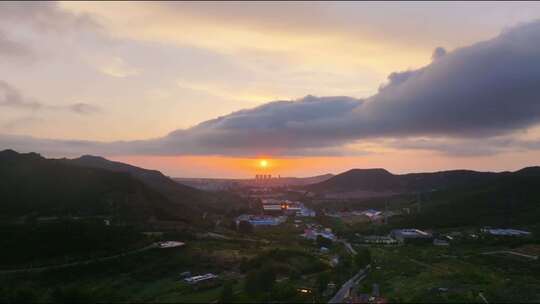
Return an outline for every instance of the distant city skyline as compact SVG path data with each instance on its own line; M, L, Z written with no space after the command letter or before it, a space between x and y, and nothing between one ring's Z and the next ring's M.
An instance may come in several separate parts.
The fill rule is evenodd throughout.
M532 2L113 2L1 2L0 7L0 115L0 149L14 149L20 152L37 152L49 157L71 157L93 154L159 171L174 177L211 177L252 178L257 174L303 177L342 172L352 168L384 168L394 173L466 169L489 171L517 170L540 162L540 3Z

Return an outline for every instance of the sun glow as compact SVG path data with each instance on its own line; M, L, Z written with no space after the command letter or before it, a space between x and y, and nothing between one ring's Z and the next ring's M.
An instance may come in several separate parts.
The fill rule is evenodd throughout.
M262 160L260 160L259 165L261 168L265 168L268 167L268 161L264 159Z

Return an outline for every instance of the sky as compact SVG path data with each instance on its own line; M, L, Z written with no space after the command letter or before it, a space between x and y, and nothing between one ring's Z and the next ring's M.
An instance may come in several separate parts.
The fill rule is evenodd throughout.
M0 149L12 149L22 152L36 151L48 157L75 157L86 154L96 154L181 177L249 177L263 173L285 176L307 176L344 171L353 168L383 167L394 173L433 171L461 168L492 171L511 170L539 164L540 150L540 2L0 2ZM268 167L260 167L260 159L268 159Z

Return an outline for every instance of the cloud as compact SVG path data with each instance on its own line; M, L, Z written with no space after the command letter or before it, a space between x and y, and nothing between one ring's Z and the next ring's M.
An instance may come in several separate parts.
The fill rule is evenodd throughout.
M30 3L24 2L4 2L0 4L0 25L17 23L16 24L24 23L29 25L35 30L44 33L53 33L64 34L68 32L74 32L80 30L94 30L103 28L91 15L85 13L77 14L65 10L60 7L58 2L48 1L38 1Z
M85 13L73 13L62 8L58 2L49 1L21 2L5 1L0 4L0 63L10 63L14 60L32 62L43 57L50 57L52 53L60 54L65 61L67 56L77 56L79 47L87 50L92 41L98 41L105 45L114 43L108 33L95 17Z
M42 104L34 100L27 98L23 97L21 93L15 88L9 84L1 80L0 81L0 107L11 107L15 108L24 109L36 110L42 108L43 106Z
M415 138L393 139L386 143L387 146L398 149L425 150L437 152L444 155L455 157L483 156L494 155L510 152L520 152L540 149L540 139L525 139L515 138L508 136L490 138L476 138L472 139L468 138L462 139L434 138Z
M439 59L445 55L446 55L447 51L443 48L441 47L437 47L434 51L432 55L432 60L434 61Z
M23 43L13 40L5 34L5 32L0 29L0 60L4 60L6 58L12 59L13 58L31 58L34 56L34 52L32 48Z
M101 112L101 110L99 107L85 103L77 103L67 106L67 108L73 112L74 112L81 115L93 114Z
M43 121L42 119L37 117L31 116L24 116L11 120L9 120L1 125L0 129L2 129L8 131L15 131L21 128L36 124L37 123L42 123Z
M110 149L107 144L103 144L90 141L43 139L27 136L0 134L0 147L3 149L14 149L21 152L26 152L37 151L44 154L54 156L58 156L81 155L81 151L88 151L88 153L102 153Z
M86 149L101 148L100 154L158 154L165 155L188 154L251 155L261 154L294 155L301 153L314 153L328 149L334 150L355 143L367 142L383 138L443 138L450 139L443 148L451 152L452 147L474 139L501 138L531 127L540 123L540 21L523 25L505 31L495 38L448 52L438 48L434 53L434 60L426 66L419 69L393 73L388 78L388 82L380 88L377 94L365 99L357 99L349 97L318 97L310 96L294 101L274 101L255 108L239 111L201 123L189 129L176 130L161 138L146 140L95 144L75 142L75 146ZM533 142L518 142L526 149L535 149L539 146ZM74 151L73 142L66 142L69 151ZM491 152L478 150L477 154ZM430 149L439 149L433 145Z
M0 80L0 108L4 107L33 112L40 110L58 111L58 110L71 112L82 115L98 113L102 110L96 106L81 102L65 105L50 105L44 104L32 98L24 96L21 92L11 85L4 81Z
M112 77L121 78L132 76L139 74L139 70L131 66L125 62L126 61L119 57L115 57L111 59L107 63L98 68L104 74Z

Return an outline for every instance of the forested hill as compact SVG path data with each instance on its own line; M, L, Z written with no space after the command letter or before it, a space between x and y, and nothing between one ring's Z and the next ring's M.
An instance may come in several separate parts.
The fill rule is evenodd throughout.
M378 169L353 169L337 175L325 181L307 186L309 190L320 193L325 192L345 192L362 190L365 191L386 191L398 193L418 192L438 190L478 183L486 183L492 181L498 177L509 174L509 172L494 173L492 172L480 172L468 170L455 170L427 173L414 173L398 175L391 173L384 169L376 168Z
M171 202L183 208L186 214L192 214L196 213L200 215L204 213L215 213L222 214L227 212L232 209L237 209L246 208L248 205L246 201L229 193L213 193L200 190L177 182L161 173L160 171L141 168L129 164L113 161L97 156L86 155L79 158L73 159L63 159L63 161L69 164L84 167L104 169L116 172L127 173L133 177L164 196Z
M46 159L35 153L21 154L11 150L0 151L0 214L4 217L17 217L29 215L44 216L86 216L109 215L129 219L145 220L153 217L166 219L189 220L196 215L183 206L174 203L164 195L127 173L115 172L109 170L71 165L62 160Z

